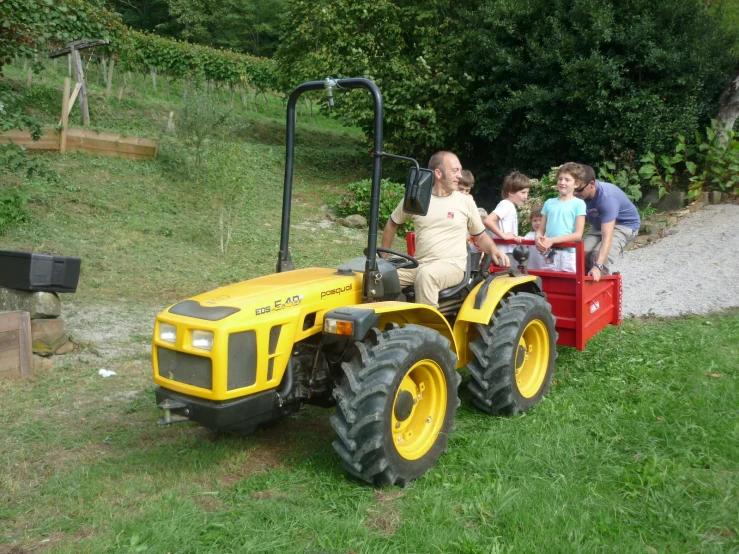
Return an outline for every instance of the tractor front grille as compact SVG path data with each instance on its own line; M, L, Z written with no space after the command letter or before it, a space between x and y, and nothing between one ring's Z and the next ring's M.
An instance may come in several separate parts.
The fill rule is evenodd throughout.
M161 347L157 347L157 355L159 375L165 378L186 384L206 389L212 389L212 363L210 358L190 354L172 350Z
M245 387L252 385L256 382L257 362L257 337L255 331L251 330L229 334L228 346L228 390L232 390Z

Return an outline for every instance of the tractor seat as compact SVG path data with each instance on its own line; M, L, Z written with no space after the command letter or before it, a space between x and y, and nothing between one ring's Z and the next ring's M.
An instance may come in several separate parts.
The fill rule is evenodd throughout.
M439 294L439 301L446 300L452 298L462 291L471 282L473 275L480 267L482 253L478 252L471 252L468 248L468 253L467 262L463 278L460 283L452 287L441 290ZM410 285L402 289L402 291L408 301L415 301L414 285Z

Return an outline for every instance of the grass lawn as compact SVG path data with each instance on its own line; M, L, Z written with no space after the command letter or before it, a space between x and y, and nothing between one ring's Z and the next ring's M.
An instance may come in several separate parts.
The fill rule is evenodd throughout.
M43 552L199 553L220 552L382 553L431 552L495 553L506 552L722 553L739 551L739 309L700 318L626 320L620 340L617 329L608 328L590 342L585 352L561 348L551 394L528 414L510 418L487 417L474 409L463 382L456 431L450 436L449 450L432 470L406 488L374 489L346 477L331 446L330 411L310 407L245 439L219 435L190 423L160 428L156 423L149 345L155 313L167 304L219 285L273 272L277 257L282 190L284 114L276 98L259 113L236 106L233 131L225 149L223 180L238 179L243 190L228 256L221 254L213 183L193 181L183 169L189 159L171 142L156 161L136 162L78 154L40 156L60 178L20 184L28 193L32 220L0 237L0 249L23 249L78 256L83 259L80 289L61 300L78 346L27 381L0 380L0 554ZM367 231L353 231L327 221L319 207L339 195L344 184L368 177L371 164L362 136L322 116L309 123L304 115L299 125L291 250L297 266L328 265L362 254ZM180 109L178 83L123 100L106 99L92 86L93 122L102 129L158 137L169 109ZM26 107L51 124L57 118L61 72L26 91ZM16 65L0 85L23 90L22 73ZM106 380L97 374L102 367L118 372Z
M52 552L582 552L733 552L739 548L739 419L737 412L739 366L739 311L710 316L626 322L621 340L613 327L597 336L583 353L562 348L551 394L530 413L514 418L491 418L474 410L465 391L448 451L428 474L405 489L376 490L346 477L332 449L329 411L311 407L248 438L218 436L193 424L157 427L147 353L123 354L113 362L120 376L102 380L96 373L100 364L91 345L75 358L26 382L2 381L0 413L3 459L0 475L0 552L33 552L45 546ZM129 338L145 347L147 335Z

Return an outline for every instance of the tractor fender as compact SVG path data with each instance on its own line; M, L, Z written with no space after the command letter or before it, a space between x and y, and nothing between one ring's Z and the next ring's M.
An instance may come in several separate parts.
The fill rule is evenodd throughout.
M452 329L445 317L437 310L428 305L394 301L384 301L357 305L330 310L324 314L324 321L328 318L332 318L345 321L352 321L354 325L354 332L350 339L357 341L362 341L373 326L383 329L390 323L394 323L402 327L408 324L418 324L435 330L451 342L451 350L457 354L457 348Z
M492 274L476 286L467 297L461 307L456 319L453 332L458 349L458 368L466 365L472 356L468 346L475 333L474 324L488 325L501 300L511 291L519 291L542 294L542 284L540 276L525 275L516 270L509 270Z

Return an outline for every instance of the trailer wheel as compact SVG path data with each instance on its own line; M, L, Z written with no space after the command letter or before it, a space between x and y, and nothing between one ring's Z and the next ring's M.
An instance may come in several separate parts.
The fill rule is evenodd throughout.
M549 390L557 354L556 349L557 334L550 304L542 297L531 293L519 292L504 298L494 313L489 325L476 325L477 335L469 345L474 357L468 365L471 377L468 387L472 394L475 406L489 414L513 415L526 411L539 402Z
M447 446L447 436L452 430L456 410L459 405L457 390L461 379L455 369L457 356L451 352L448 340L432 329L416 325L407 325L401 328L395 327L384 332L374 328L366 340L356 344L356 351L350 361L343 364L344 377L333 393L337 401L337 410L330 420L338 438L332 443L347 472L375 486L406 485L412 480L421 476L434 465Z

